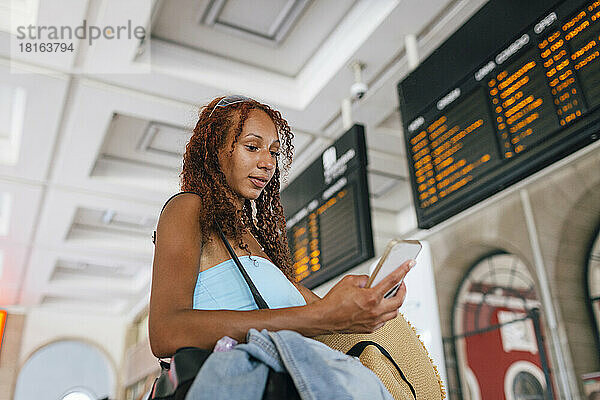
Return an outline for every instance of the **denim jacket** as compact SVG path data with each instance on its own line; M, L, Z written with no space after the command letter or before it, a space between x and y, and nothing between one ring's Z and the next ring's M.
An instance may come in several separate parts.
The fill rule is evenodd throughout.
M232 351L213 353L206 361L191 386L186 398L190 400L205 399L261 399L266 382L269 367L278 372L287 371L291 376L303 400L332 399L393 399L379 379L372 371L362 365L356 358L348 356L317 341L305 337L294 331L285 330L274 332L250 329L247 335L247 343L236 345Z

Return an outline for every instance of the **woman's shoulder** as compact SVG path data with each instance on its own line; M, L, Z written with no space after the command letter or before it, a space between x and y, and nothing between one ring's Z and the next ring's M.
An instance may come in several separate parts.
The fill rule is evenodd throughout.
M202 200L199 194L192 192L179 192L170 197L165 203L161 211L161 217L165 214L193 213L197 213L201 210L202 206Z
M199 235L199 218L202 208L202 198L198 195L192 192L180 192L170 197L164 205L161 211L158 223L157 230L167 230L172 233L187 234L194 233Z

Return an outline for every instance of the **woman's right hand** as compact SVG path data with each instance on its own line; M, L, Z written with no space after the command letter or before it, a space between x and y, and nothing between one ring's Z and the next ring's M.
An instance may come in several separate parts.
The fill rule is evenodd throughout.
M322 313L324 324L331 332L352 333L370 333L380 328L388 321L396 317L398 313L398 309L403 303L406 293L406 287L403 281L395 296L385 299L384 295L402 279L414 264L413 259L404 263L375 286L371 288L364 288L368 279L367 275L347 275L339 282L315 305L320 309L316 312Z

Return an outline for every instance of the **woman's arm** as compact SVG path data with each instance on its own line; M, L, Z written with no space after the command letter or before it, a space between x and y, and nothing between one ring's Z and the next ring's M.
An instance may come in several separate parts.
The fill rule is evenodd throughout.
M307 304L310 304L322 299L317 295L311 290L300 284L293 282L292 282L299 291L305 300Z
M193 194L182 194L172 199L164 209L158 224L154 258L149 320L149 338L153 353L159 357L171 356L179 347L192 346L212 348L217 340L226 335L242 342L250 328L276 330L287 329L296 331L306 336L312 336L332 332L371 332L396 316L404 297L405 287L392 299L383 299L383 295L409 271L407 265L391 274L374 288L363 289L368 276L346 276L322 299L312 298L306 306L267 310L238 311L220 310L193 310L192 305L193 292L196 282L201 251L201 234L198 222L201 198ZM300 289L302 294L311 299L308 288Z
M233 337L239 341L243 341L249 328L277 330L283 327L299 331L304 334L315 335L324 331L314 327L327 325L318 320L321 315L303 307L275 310L232 311L194 310L192 305L194 288L196 283L201 252L202 237L198 221L202 198L193 194L181 194L169 201L161 214L157 228L150 304L149 327L149 337L153 353L157 356L167 356L173 354L177 348L188 346L211 348L218 339L226 335Z

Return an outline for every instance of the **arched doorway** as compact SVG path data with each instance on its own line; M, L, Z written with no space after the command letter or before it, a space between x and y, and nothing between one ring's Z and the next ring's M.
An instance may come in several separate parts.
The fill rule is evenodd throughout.
M87 343L76 340L61 340L44 346L31 355L19 372L14 394L14 400L20 400L39 399L44 398L62 400L79 400L98 399L108 397L115 398L115 373L107 357L97 348Z
M522 260L514 255L497 252L489 255L476 262L468 271L458 289L455 299L452 318L453 342L462 398L474 400L490 398L512 400L537 399L554 399L552 380L547 354L543 339L543 330L540 323L540 305L535 282Z

